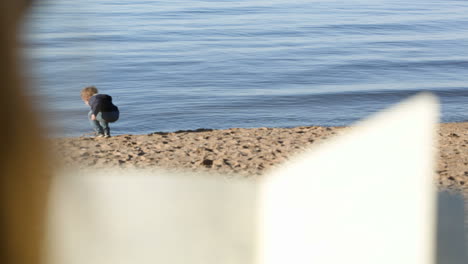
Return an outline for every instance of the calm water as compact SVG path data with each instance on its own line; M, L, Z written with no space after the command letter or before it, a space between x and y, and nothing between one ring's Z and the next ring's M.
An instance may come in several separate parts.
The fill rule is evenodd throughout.
M45 119L54 135L78 136L91 130L87 120L87 106L80 101L79 92L84 86L95 85L104 93L112 95L122 114L121 119L113 127L114 134L138 134L185 129L244 127L287 127L309 125L348 125L419 91L428 90L438 94L442 103L442 122L468 121L468 1L300 1L277 0L215 1L67 0L51 1L39 1L26 26L26 52L36 88L32 93L39 96Z

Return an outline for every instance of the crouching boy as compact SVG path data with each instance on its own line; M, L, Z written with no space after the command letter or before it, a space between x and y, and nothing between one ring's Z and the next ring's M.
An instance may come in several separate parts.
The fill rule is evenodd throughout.
M110 129L109 124L118 120L119 116L119 109L112 102L112 97L106 94L99 94L97 87L92 86L82 89L81 94L82 99L91 109L88 115L91 124L96 133L96 137L110 137Z

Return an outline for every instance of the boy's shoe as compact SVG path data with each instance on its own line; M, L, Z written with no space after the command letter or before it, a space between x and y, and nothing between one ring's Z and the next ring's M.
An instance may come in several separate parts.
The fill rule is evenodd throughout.
M98 138L105 137L105 135L103 134L96 134L97 139Z
M105 135L103 135L103 137L108 138L112 137L108 134Z

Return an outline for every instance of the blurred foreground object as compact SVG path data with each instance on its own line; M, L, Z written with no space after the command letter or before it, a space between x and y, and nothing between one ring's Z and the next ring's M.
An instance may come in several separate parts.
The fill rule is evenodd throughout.
M22 16L27 8L30 1L16 0L1 0L0 5L0 82L2 94L0 98L1 120L0 139L2 140L0 150L0 234L0 263L11 264L35 264L40 262L42 250L41 245L43 238L43 228L49 176L47 168L48 161L38 124L37 114L28 97L24 88L23 77L24 70L20 68L20 64L18 30Z
M435 137L438 112L437 102L432 96L423 94L406 101L387 111L382 112L358 125L350 132L325 144L321 148L308 151L275 172L262 184L260 262L264 264L285 263L367 263L392 264L396 263L421 264L433 263L435 227L435 203L433 179L435 152Z
M104 170L96 172L63 172L64 176L56 178L51 199L49 264L182 263L260 263L264 264L285 263L390 263L429 264L435 261L436 200L433 182L435 139L438 105L434 97L426 94L415 97L358 125L349 133L302 154L258 181L242 179L227 180L220 175L180 175L162 171L157 173L141 170Z

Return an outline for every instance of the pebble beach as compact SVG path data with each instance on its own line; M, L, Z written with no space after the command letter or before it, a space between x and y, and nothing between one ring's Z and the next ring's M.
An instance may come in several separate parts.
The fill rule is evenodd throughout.
M157 132L145 135L120 135L107 138L80 137L51 139L53 148L56 154L61 160L60 164L77 168L106 168L110 167L131 168L157 168L209 172L229 176L254 177L261 176L275 166L284 162L297 153L347 131L350 127L329 127L311 126L309 127L281 128L234 128L222 130L201 129L188 131L178 131L170 133ZM438 161L434 182L442 190L449 190L462 193L468 198L468 122L464 123L447 123L441 124L438 133L439 144Z

